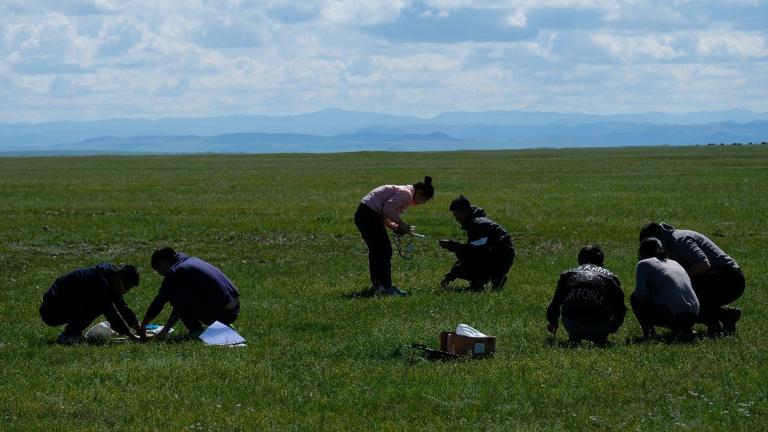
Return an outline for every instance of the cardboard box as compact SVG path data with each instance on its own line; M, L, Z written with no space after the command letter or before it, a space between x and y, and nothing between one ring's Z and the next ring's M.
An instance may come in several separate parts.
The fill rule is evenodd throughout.
M491 356L495 353L496 347L496 338L492 336L484 337L470 337L459 335L454 332L442 332L440 335L440 350L457 355L470 355L474 358L483 358Z

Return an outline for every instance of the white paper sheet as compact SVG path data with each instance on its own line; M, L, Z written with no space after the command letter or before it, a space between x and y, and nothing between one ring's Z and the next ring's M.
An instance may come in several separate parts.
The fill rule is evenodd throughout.
M245 343L245 339L230 327L217 321L216 321L207 328L199 337L203 342L209 345L233 345Z

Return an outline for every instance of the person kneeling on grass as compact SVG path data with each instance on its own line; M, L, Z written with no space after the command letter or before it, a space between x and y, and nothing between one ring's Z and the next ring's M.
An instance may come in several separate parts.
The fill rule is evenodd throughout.
M677 262L668 258L660 240L653 237L648 237L641 242L638 254L639 261L636 267L636 289L630 297L631 306L643 330L643 337L647 339L655 336L655 325L669 328L677 338L687 339L693 337L692 326L696 322L700 309L699 301L693 289L690 278L683 267Z
M497 290L501 289L507 281L507 275L514 261L515 253L513 239L501 225L486 217L485 211L481 208L472 206L466 196L462 195L452 201L449 208L456 220L467 233L467 243L464 244L450 240L440 240L439 245L444 248L456 254L457 260L451 269L444 277L440 284L444 288L448 286L450 282L456 279L464 279L470 282L469 290L482 291L490 280L491 289Z
M700 303L700 313L697 321L706 324L710 335L727 334L734 334L736 325L742 314L740 309L726 306L741 297L745 289L745 277L738 264L709 238L695 231L677 229L663 222L659 223L651 222L642 227L639 237L640 242L649 237L654 237L660 240L669 257L679 263L689 275L693 289Z
M624 301L624 295L618 277L604 267L604 254L597 245L590 245L582 248L578 256L579 267L561 273L555 293L547 311L548 326L546 330L555 335L558 328L558 320L562 312L562 321L571 341L589 340L599 344L605 344L608 335L617 331L623 323L627 310Z
M82 332L99 316L103 314L109 322L112 329L118 333L127 336L132 340L139 340L139 337L132 332L131 327L140 333L139 324L136 315L128 306L122 296L139 283L139 274L135 266L125 265L118 268L108 263L101 263L96 266L74 270L58 278L42 297L42 302L39 308L40 317L48 326L58 326L66 324L64 331L58 336L56 342L60 344L71 345L83 341Z
M144 337L146 325L159 315L166 303L170 303L173 309L171 314L158 336L164 337L179 318L187 328L191 337L197 337L203 332L203 324L210 325L216 321L229 325L237 319L240 308L240 294L234 284L216 267L196 257L191 257L181 253L176 253L171 247L164 247L154 252L151 259L152 268L164 278L158 293L150 305L141 323L141 336Z

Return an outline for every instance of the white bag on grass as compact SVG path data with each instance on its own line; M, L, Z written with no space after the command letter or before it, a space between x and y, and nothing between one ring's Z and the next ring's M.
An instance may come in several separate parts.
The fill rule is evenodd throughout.
M111 329L111 325L108 321L104 321L94 325L86 332L85 337L87 339L96 340L100 340L109 339L118 333Z
M471 337L475 337L482 338L488 336L468 325L461 323L457 325L456 334L463 336Z

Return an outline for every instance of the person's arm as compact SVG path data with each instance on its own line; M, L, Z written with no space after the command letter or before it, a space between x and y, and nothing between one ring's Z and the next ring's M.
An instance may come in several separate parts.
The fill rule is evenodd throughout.
M141 322L139 334L141 338L146 338L146 326L159 315L162 311L167 301L164 291L161 286L160 291L148 308Z
M564 297L565 285L565 275L561 274L557 287L551 302L546 311L546 315L548 323L547 326L547 330L554 335L558 329L558 323L560 315L560 311Z
M647 286L647 273L652 270L647 262L641 260L636 267L636 278L635 289L632 295L637 299L643 301L649 297L650 293Z
M178 321L179 317L175 310L173 310L163 326L162 330L157 334L157 337L165 337L170 331L170 330L175 324Z
M112 329L118 333L122 335L126 336L130 339L135 341L139 340L139 336L133 334L123 318L118 311L116 307L112 302L105 308L104 314Z
M140 327L138 319L136 315L132 309L127 304L122 296L120 296L113 302L116 308L125 321L127 325L138 332Z
M401 220L401 214L410 203L413 197L407 190L398 190L390 199L385 202L382 210L384 222L389 228L403 234L410 232L410 225Z
M621 285L618 277L614 276L611 280L611 285L609 289L611 296L611 305L610 305L613 315L609 328L609 333L615 333L620 328L624 321L627 312L627 308L624 302L624 294L621 288Z
M675 242L675 248L678 255L687 263L686 270L689 276L695 276L703 274L709 271L711 267L711 264L705 252L701 249L693 238L689 237L686 237Z

